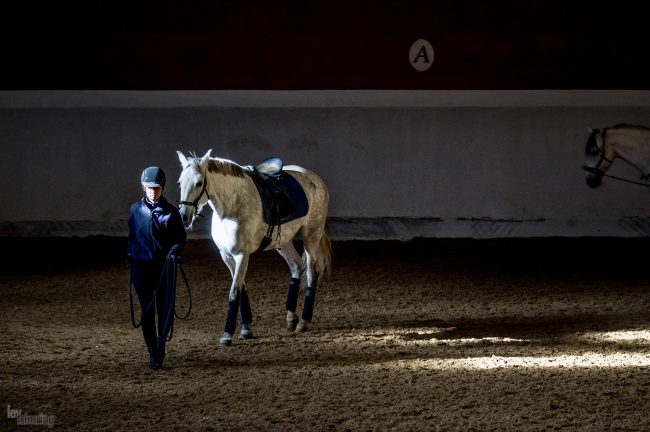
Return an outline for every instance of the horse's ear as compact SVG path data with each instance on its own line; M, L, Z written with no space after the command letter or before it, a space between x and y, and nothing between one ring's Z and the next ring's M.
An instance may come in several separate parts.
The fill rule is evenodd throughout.
M203 163L209 159L212 151L212 149L210 149L210 151L209 149L205 155L204 155L202 159L202 163Z
M187 163L187 159L183 154L181 151L177 151L178 156L179 160L180 161L182 166L185 166Z
M183 153L177 150L176 152L178 155L178 159L181 163L182 168L183 167L187 166L187 165L189 162Z
M593 129L591 127L587 127L587 130L590 135L593 133Z

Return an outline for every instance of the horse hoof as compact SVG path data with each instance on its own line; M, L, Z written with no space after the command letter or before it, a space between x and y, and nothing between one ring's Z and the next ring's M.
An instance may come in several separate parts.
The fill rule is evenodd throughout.
M287 321L287 330L292 332L296 330L299 321L296 317L296 319L290 320Z
M238 339L245 340L251 339L254 337L253 334L252 330L246 329L241 330L241 331Z
M298 323L295 329L295 332L300 333L305 332L307 331L310 324L310 321L304 320L301 319Z
M219 346L222 347L227 347L232 345L232 338L223 336L219 340Z

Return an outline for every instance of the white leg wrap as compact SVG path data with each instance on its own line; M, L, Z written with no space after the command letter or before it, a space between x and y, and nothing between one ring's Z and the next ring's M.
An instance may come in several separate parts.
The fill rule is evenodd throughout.
M253 337L253 333L250 324L242 324L242 327L240 331L239 339L244 339L242 340L248 339L252 339Z
M287 328L290 332L295 330L298 323L298 319L296 314L295 313L291 311L287 311L287 316L286 320L287 324Z
M311 324L311 322L306 320L301 319L298 323L296 327L295 331L299 333L304 332L306 332Z
M232 336L230 333L226 332L224 332L224 333L222 336L219 340L219 345L223 347L232 345Z

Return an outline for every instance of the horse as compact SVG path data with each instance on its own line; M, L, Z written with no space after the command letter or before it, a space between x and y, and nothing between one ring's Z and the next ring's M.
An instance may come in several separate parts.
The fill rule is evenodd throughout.
M316 173L296 165L283 166L279 159L273 158L256 168L240 165L228 159L211 157L211 149L202 158L192 154L188 157L177 151L182 170L179 178L180 194L179 211L186 229L190 230L206 203L212 210L211 235L232 278L228 299L227 316L223 334L219 340L219 346L231 346L236 327L238 308L241 313L241 327L239 339L252 339L252 314L245 281L250 256L253 252L275 249L286 261L291 274L286 303L287 329L298 333L306 331L312 322L315 295L323 275L329 273L331 266L331 243L326 224L329 201L329 192L324 182ZM268 223L264 216L263 198L254 180L259 171L275 177L282 175L296 181L306 197L303 216L281 223ZM306 286L302 314L299 320L296 311L301 282L304 278ZM304 250L301 258L292 241L297 234L301 235Z
M586 182L592 189L601 185L603 176L605 176L628 182L645 186L650 186L650 128L624 124L619 124L602 130L596 129L589 129L590 134L586 144L585 152L586 160L582 168L586 171ZM613 162L618 158L624 160L635 168L641 173L640 182L620 178L606 174Z

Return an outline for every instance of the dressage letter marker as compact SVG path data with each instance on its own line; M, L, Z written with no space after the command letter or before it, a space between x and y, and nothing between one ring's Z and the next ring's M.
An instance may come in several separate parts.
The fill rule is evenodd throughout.
M430 68L434 59L434 51L432 46L426 39L419 39L412 44L409 53L409 59L411 64L414 69L420 72L423 72Z

